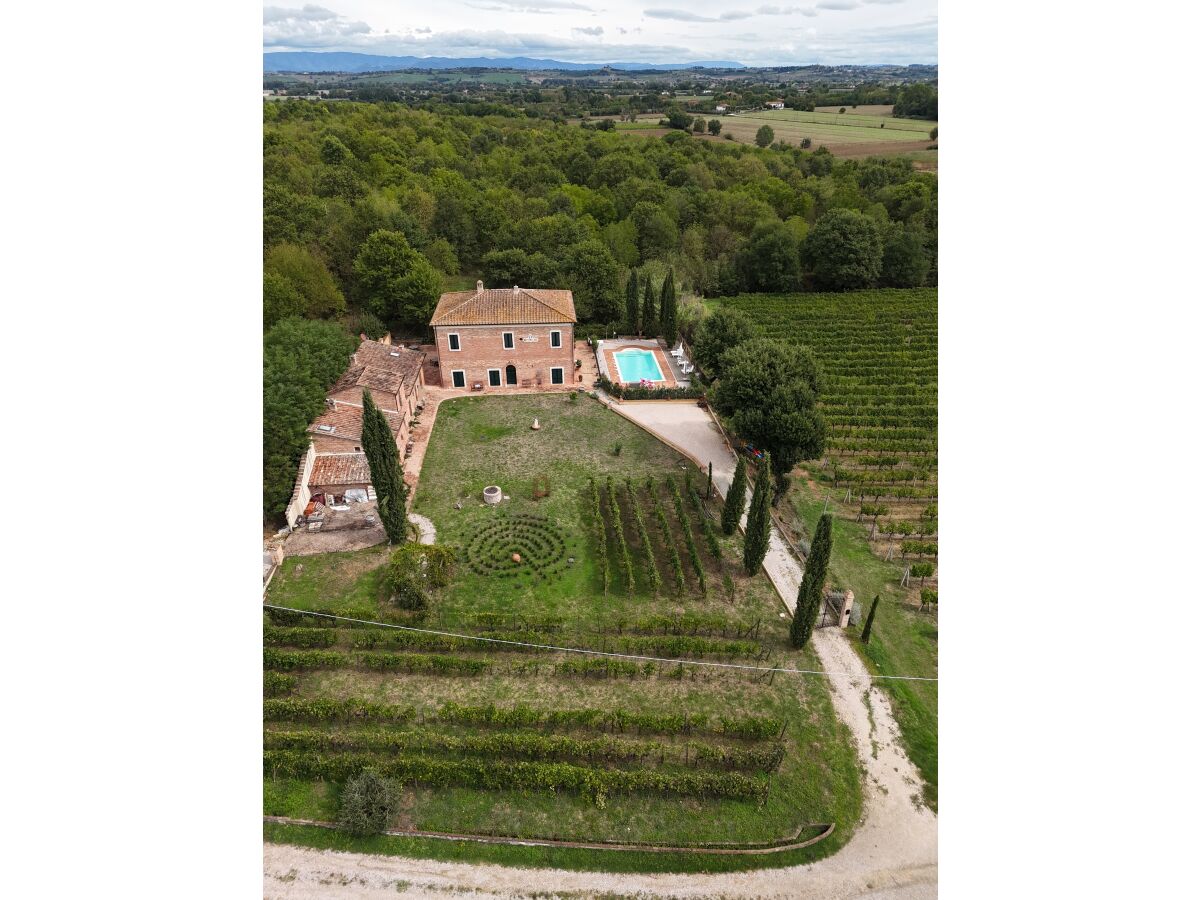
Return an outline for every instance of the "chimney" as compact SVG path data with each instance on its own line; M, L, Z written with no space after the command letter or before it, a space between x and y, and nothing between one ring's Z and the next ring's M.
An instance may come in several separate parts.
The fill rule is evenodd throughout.
M514 284L513 291L513 295L516 296L520 293L520 290L518 286Z
M476 285L476 293L479 294L483 292L484 288L484 284L482 280L477 280Z

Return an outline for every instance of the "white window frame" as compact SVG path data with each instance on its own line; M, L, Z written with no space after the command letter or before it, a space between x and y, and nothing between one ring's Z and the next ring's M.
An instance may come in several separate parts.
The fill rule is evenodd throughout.
M461 338L459 333L455 332L447 333L447 341L448 349L452 352L461 352ZM454 342L458 344L458 346L453 346ZM454 338L453 342L449 339Z
M503 371L499 368L487 368L488 378L488 387L499 387L503 386ZM495 373L496 379L496 383L492 384L491 377L492 373Z
M452 382L452 387L459 388L463 388L467 387L466 370L451 370ZM455 384L455 375L462 375L462 379L463 383L461 385Z
M508 350L515 350L515 332L502 332L502 341L503 349ZM510 341L512 345L508 345Z
M565 367L550 367L551 379L551 384L565 384ZM556 371L560 373L560 380L556 382L554 379L554 374Z
M552 349L561 349L562 345L562 334L561 330L552 330L550 333L550 344ZM557 345L555 342L555 336L557 336Z

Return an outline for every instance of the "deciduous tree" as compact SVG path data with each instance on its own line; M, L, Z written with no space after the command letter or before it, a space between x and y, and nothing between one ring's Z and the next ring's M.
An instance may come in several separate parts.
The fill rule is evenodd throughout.
M696 329L692 342L692 350L695 361L709 378L719 378L721 374L721 358L725 352L753 337L755 329L748 316L740 310L727 307L721 307L702 320Z
M284 243L272 247L267 251L264 261L264 272L271 272L287 280L304 299L305 306L304 313L308 318L321 318L337 315L345 310L345 298L325 263L305 247Z
M845 209L834 209L822 216L812 228L803 244L801 255L816 284L823 289L840 291L871 287L878 279L882 269L883 249L878 225L873 220L857 210Z
M764 124L757 130L755 138L755 143L761 148L765 148L769 146L774 142L775 136L773 129L768 125Z
M822 380L816 360L809 349L762 338L756 338L736 345L721 357L722 375L712 396L715 408L728 418L735 432L756 446L770 451L776 476L786 476L799 461L818 457L824 450L825 423L816 405Z
M371 234L364 243L353 264L353 272L362 302L369 311L387 321L398 321L413 328L426 326L441 293L442 279L426 258L412 248L404 234L396 231L379 230Z

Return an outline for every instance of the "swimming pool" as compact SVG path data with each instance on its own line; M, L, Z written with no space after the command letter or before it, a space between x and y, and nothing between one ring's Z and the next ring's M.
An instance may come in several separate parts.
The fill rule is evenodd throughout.
M614 357L621 382L634 383L644 380L654 382L666 381L655 356L651 351L642 349L625 349L614 353Z

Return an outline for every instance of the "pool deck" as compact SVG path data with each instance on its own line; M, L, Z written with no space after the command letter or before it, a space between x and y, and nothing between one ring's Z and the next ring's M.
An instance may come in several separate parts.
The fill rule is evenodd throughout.
M598 354L598 360L601 374L614 383L637 384L637 380L629 382L621 381L618 367L614 358L615 353L625 349L642 349L652 351L665 380L653 382L656 387L674 388L680 385L676 375L676 370L660 342L653 340L619 339L615 341L609 340L603 341Z

